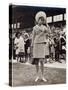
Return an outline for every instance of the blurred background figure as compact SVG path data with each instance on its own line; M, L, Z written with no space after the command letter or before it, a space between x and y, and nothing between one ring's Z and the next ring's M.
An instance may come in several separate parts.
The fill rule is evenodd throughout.
M19 44L20 52L19 51L20 62L25 62L25 49L24 44L25 46L24 38L21 32L19 42L20 46Z
M60 34L60 55L62 55L64 60L66 60L66 41L65 34L66 33L62 32Z
M18 32L17 31L14 43L15 47L16 55L16 59L18 63L19 60L19 56L20 48L19 47L20 43L19 45L20 33Z
M50 58L53 62L55 59L55 51L54 44L55 46L53 35L53 33L51 33L50 35L49 44L50 42L49 46Z
M29 59L30 55L30 44L31 46L30 41L29 34L26 32L24 32L24 36L25 46L25 62L29 63L30 61L29 62L30 57Z
M60 59L59 60L60 49L60 45L59 34L57 33L56 37L54 38L55 46L54 44L55 52L55 61L59 61L57 62L62 63Z
M24 55L25 49L24 51L24 46L25 42L24 44L24 38L23 38L21 33L19 32L17 32L16 35L14 43L15 47L16 55L16 59L19 63L19 61L21 62L25 61L21 59L23 58L24 60Z

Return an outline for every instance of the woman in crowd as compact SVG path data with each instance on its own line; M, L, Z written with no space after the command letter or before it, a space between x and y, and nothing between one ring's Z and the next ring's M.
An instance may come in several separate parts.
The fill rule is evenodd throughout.
M16 54L16 60L19 61L19 54L20 48L19 50L19 45L20 33L18 32L17 31L16 36L14 42Z
M25 47L25 62L28 63L29 63L30 51L30 47L31 43L30 42L29 35L26 31L24 34Z
M20 62L25 62L25 44L24 39L22 33L21 33L19 41L19 45L20 51L19 52Z
M35 82L37 82L39 78L39 62L40 64L41 70L42 76L41 74L41 79L46 82L47 81L44 77L44 65L45 55L47 55L45 52L46 36L46 34L49 33L49 27L46 20L46 16L45 12L44 12L41 11L37 13L35 17L35 19L37 23L33 28L33 36L32 40L33 52L33 64L37 65L36 66L36 70L37 76L35 80ZM45 26L44 24L45 22Z
M59 61L57 62L62 63L59 57L60 53L60 42L59 37L59 33L58 34L57 32L56 37L54 37L55 46L54 44L55 51L55 61Z
M60 39L59 37L60 41L60 53L63 57L63 59L66 59L66 39L63 31L62 33L61 31L60 35Z
M53 34L51 32L49 42L49 47L50 57L52 60L52 62L55 58L55 51L54 47L55 43L54 44Z
M16 36L14 43L16 51L16 60L19 61L19 58L21 62L21 59L24 55L24 40L20 33L18 32L17 31Z

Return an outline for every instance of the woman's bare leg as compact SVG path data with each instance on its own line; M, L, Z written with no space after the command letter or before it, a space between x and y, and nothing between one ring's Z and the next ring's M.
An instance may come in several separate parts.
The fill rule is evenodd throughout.
M42 80L46 82L47 81L44 77L44 59L40 60L41 67L40 65L42 76Z
M39 78L39 62L36 66L36 70L37 76L35 80L35 82L37 82Z
M44 76L44 64L42 59L41 58L40 63L41 67L40 65L42 76Z

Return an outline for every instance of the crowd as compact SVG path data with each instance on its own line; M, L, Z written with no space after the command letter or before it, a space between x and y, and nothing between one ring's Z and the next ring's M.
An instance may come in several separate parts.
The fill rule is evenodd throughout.
M66 55L65 57L66 53L66 35L65 31L66 33L65 28L66 30L65 26L61 28L59 27L52 26L50 27L51 33L46 35L47 39L47 42L45 47L47 54L45 58L46 58L45 63L49 61L51 64L53 61L57 61L61 63L63 63L59 60L62 60L59 58L63 58L65 61L66 57L65 59ZM32 60L32 56L33 52L32 47L33 49L32 44L32 32L28 32L28 34L26 31L23 31L19 32L13 33L12 37L13 41L12 39L13 43L13 55L12 55L14 59L16 59L19 63L19 61L22 62L30 62L31 64ZM42 52L41 53L42 55Z
M22 62L27 62L27 60L29 56L28 54L30 54L30 41L29 34L25 31L21 31L23 32L17 32L13 34L12 39L13 43L12 41L13 47L13 58L17 60L18 63L19 61Z

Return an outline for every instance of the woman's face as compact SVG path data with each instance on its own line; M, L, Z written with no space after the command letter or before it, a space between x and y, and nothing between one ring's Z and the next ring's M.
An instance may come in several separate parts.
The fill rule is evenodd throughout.
M50 34L50 37L53 38L53 34Z
M38 21L39 26L40 25L44 23L44 18L42 17L40 17Z
M17 38L20 38L20 34L19 35L18 33Z

